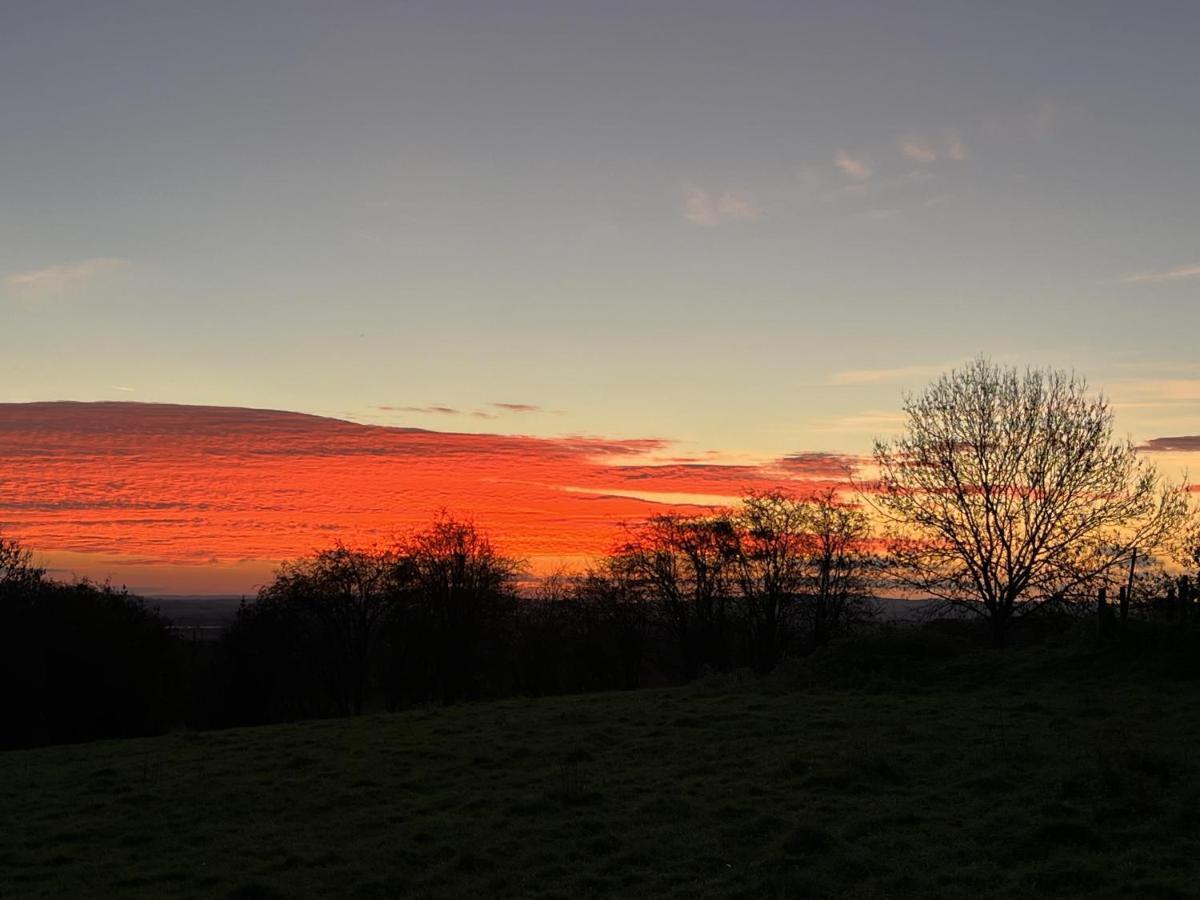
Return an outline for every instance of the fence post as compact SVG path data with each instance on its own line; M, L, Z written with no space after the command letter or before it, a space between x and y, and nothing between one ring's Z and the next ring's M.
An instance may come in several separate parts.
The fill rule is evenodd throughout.
M1107 600L1106 587L1101 586L1098 591L1097 600L1097 634L1103 637L1105 626L1105 621L1107 613Z
M1192 599L1190 578L1186 575L1182 575L1179 579L1178 595L1180 615L1180 621L1184 623L1188 620Z
M1124 637L1129 606L1129 595L1125 586L1121 586L1119 590L1119 605L1120 627L1122 638Z

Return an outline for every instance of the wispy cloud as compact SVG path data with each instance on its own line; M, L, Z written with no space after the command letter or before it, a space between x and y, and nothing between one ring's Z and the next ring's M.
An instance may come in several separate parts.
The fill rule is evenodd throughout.
M725 223L750 221L761 217L762 210L746 192L735 190L726 190L718 194L696 187L691 187L685 192L683 214L685 219L693 224L706 227L714 227Z
M497 413L482 409L466 410L441 404L422 405L377 405L370 408L380 411L443 416L468 416L479 419L492 420L498 417ZM544 411L541 406L527 403L493 402L487 406L508 413L534 413Z
M816 451L802 451L783 457L775 465L791 474L834 479L845 478L861 466L864 460L859 457Z
M1111 382L1107 390L1118 404L1130 408L1155 406L1160 407L1166 404L1200 404L1200 378L1152 378L1148 379L1131 379Z
M509 412L518 413L528 413L543 412L542 407L538 405L525 403L497 402L491 402L490 406Z
M900 139L898 146L901 153L907 158L916 162L929 163L936 161L938 157L936 149L930 143L924 139L910 136Z
M76 263L55 265L50 267L16 273L7 277L4 282L6 287L19 292L40 294L57 293L69 290L126 268L129 264L126 260L106 257L89 259Z
M902 427L906 420L903 414L883 411L868 411L858 414L835 418L813 429L817 432L833 434L877 434L896 431Z
M942 161L961 161L967 158L968 152L965 142L959 133L951 131L935 136L911 134L901 137L896 144L901 154L911 161L926 164Z
M870 369L847 370L832 374L828 383L839 385L848 385L886 383L895 382L917 377L932 377L943 373L950 367L943 365L915 365L905 367Z
M875 171L871 161L864 156L856 155L842 149L834 156L834 163L844 174L857 180L864 181L872 177Z
M465 413L461 410L443 405L412 406L378 405L371 408L381 411L390 412L401 412L423 414L431 414L457 416Z
M1165 271L1149 271L1128 274L1121 277L1120 281L1124 283L1156 283L1176 281L1196 278L1200 278L1200 263L1196 264L1182 265Z
M935 176L928 171L917 169L905 173L889 177L875 177L866 181L857 181L840 185L824 193L820 199L827 202L836 203L848 197L857 198L873 197L882 194L908 194L923 184L934 180Z
M1139 449L1155 452L1200 452L1200 435L1181 435L1181 436L1153 438L1140 445Z

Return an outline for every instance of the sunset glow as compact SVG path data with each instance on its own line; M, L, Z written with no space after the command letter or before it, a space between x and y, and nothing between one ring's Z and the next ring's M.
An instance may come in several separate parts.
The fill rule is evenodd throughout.
M782 487L797 493L844 480L855 460L822 454L799 455L757 466L710 463L670 457L670 442L662 439L612 440L593 437L546 438L445 432L363 425L293 413L259 410L116 403L0 405L0 453L8 462L0 474L0 520L13 522L12 532L46 555L51 564L101 578L111 575L159 592L249 591L274 563L340 542L373 544L425 525L443 511L477 520L506 552L528 559L534 572L602 553L616 541L619 525L658 512L734 501L741 492Z
M352 15L331 6L116 3L14 6L0 18L0 527L22 537L58 572L112 578L152 593L243 592L267 579L275 562L337 540L379 542L444 510L475 519L536 570L606 550L622 522L672 507L723 504L748 489L827 482L903 427L902 396L979 354L1007 365L1074 369L1113 401L1117 433L1146 446L1169 476L1199 471L1200 179L1195 178L1200 92L1164 88L1196 83L1196 9L1188 4L1079 10L1003 4L938 4L917 13L892 3L693 5L363 3Z

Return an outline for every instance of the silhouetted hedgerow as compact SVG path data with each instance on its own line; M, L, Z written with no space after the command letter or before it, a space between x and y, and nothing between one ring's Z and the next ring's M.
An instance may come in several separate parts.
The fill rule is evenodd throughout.
M125 591L86 582L62 585L27 563L13 567L11 552L0 566L0 709L0 748L160 733L180 719L180 658L166 618ZM14 545L0 537L0 546L10 550Z

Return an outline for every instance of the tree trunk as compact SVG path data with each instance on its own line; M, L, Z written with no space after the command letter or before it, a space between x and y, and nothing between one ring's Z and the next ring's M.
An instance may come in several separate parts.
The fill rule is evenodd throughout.
M995 610L991 617L991 644L994 649L1003 649L1006 645L1008 625L1008 617L1002 610Z

